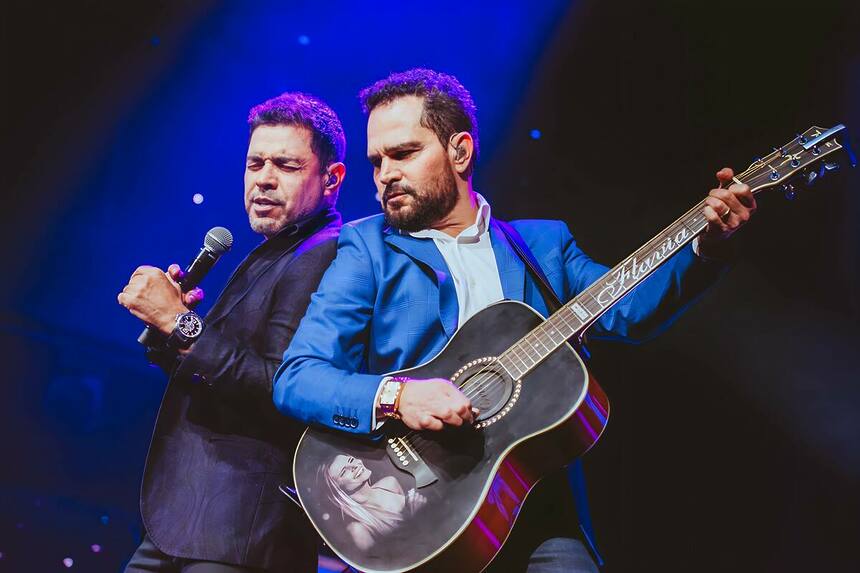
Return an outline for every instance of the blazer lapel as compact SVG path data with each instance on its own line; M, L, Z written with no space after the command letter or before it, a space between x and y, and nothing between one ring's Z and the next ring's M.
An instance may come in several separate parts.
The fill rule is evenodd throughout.
M250 292L257 281L276 263L286 256L291 254L295 249L295 245L261 267L243 291L237 295L231 294L227 295L229 286L232 281L229 281L216 302L206 316L207 323L214 324L226 317L241 300Z
M385 242L431 270L439 289L439 315L446 334L450 338L457 329L459 310L454 282L446 263L434 242L432 238L415 238L410 235L398 233L388 227L386 231Z
M494 218L490 220L490 234L492 247L494 252L504 295L506 299L524 301L525 271L525 264L513 250L509 244L506 237Z

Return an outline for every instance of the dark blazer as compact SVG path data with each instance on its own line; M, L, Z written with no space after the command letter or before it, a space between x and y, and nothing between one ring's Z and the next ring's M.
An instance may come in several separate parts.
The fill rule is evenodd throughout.
M292 456L305 424L277 413L272 401L272 378L325 269L334 257L342 218L333 209L285 230L258 246L238 267L205 319L206 329L186 356L163 364L171 374L154 431L142 483L141 513L148 536L161 551L171 556L277 570L316 570L317 540L302 511L278 490L279 483L292 483Z

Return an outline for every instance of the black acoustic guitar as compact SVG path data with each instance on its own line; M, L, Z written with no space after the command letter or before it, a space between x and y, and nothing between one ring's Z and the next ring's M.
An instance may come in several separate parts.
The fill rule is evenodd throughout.
M609 401L575 350L576 342L601 315L707 227L703 200L546 320L524 302L498 301L467 320L437 356L421 366L389 374L417 378L449 378L481 411L475 429L451 429L438 432L415 432L392 420L385 423L383 437L375 441L328 429L308 428L299 443L294 460L294 477L299 500L322 538L346 562L364 572L398 572L412 570L479 572L489 564L507 539L526 496L542 476L566 464L592 447L602 434L609 416ZM749 185L754 192L782 184L786 193L794 193L789 181L805 176L808 183L836 165L823 160L843 147L835 137L845 129L840 125L830 129L813 127L750 166L734 180Z

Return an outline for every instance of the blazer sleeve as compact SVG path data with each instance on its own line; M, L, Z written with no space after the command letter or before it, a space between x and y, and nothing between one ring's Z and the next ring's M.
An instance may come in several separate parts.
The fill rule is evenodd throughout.
M367 434L371 432L375 396L382 376L360 373L364 366L377 287L370 252L360 234L350 225L345 225L340 235L337 254L333 263L324 276L289 348L284 352L283 362L275 375L273 399L281 412L310 424L318 424L350 432Z
M207 328L178 367L177 376L196 377L224 396L233 399L258 401L271 411L272 380L284 350L289 344L307 307L311 295L317 287L321 277L334 255L336 242L332 239L305 251L288 262L284 267L272 293L260 297L261 305L268 301L268 308L263 310L252 344L238 340L228 329Z
M645 342L667 329L687 307L700 297L729 267L727 262L701 258L694 253L689 243L612 307L594 324L589 332L591 338L637 343ZM567 291L564 295L569 299L587 288L610 269L590 259L578 246L566 225L561 226L561 239Z

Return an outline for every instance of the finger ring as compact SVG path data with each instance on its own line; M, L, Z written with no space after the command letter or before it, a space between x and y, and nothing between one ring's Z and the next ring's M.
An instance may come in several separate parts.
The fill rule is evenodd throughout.
M727 208L726 212L721 215L720 216L721 219L724 220L731 214L731 209L727 207Z

